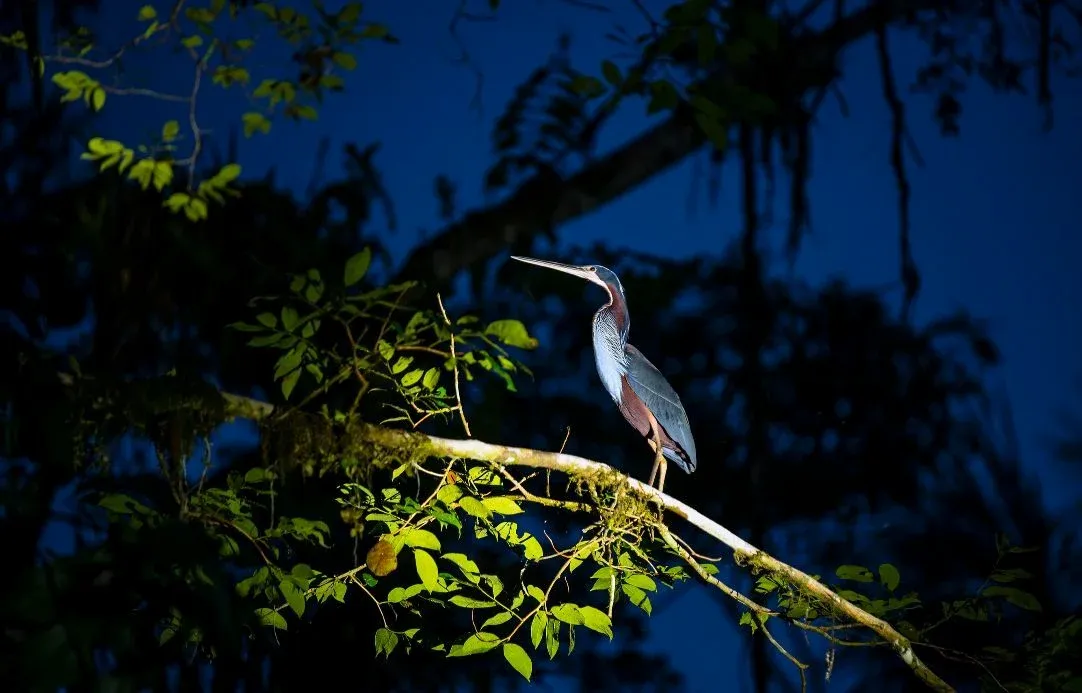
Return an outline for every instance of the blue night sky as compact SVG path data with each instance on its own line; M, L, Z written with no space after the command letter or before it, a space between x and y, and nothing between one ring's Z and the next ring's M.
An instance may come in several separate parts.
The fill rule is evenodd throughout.
M943 140L931 118L932 102L916 97L909 99L910 128L926 164L922 171L911 163L913 244L923 283L915 315L919 323L963 307L988 321L1005 361L990 383L993 393L1004 392L1013 406L1026 465L1039 478L1050 509L1063 510L1079 501L1073 477L1052 466L1047 440L1056 433L1060 413L1082 406L1082 329L1076 302L1082 295L1082 235L1072 226L1082 214L1077 168L1082 151L1082 90L1061 78L1055 82L1057 128L1042 134L1043 115L1033 97L996 97L974 81L965 100L961 139ZM326 178L337 175L342 144L381 142L376 162L395 201L399 230L386 240L399 262L423 234L441 229L432 183L437 174L447 175L459 188L459 210L486 206L481 181L492 160L490 128L517 85L553 52L559 31L570 31L572 63L595 74L602 59L619 59L622 48L601 38L617 23L636 33L646 28L631 0L610 0L608 15L556 0L506 0L495 22L462 24L460 37L484 75L483 110L470 110L475 74L455 61L461 52L447 30L456 2L373 0L365 4L365 18L388 24L402 45L366 44L344 94L330 97L316 123L276 123L269 139L241 140L239 158L248 177L276 168L278 182L302 195L311 175L319 140L332 137ZM868 40L849 50L844 90L851 114L846 119L829 99L815 128L811 196L814 232L806 240L795 269L802 278L816 283L838 275L863 288L898 283L897 192L888 159L890 117L881 93L874 47ZM595 243L678 258L722 252L741 231L737 170L725 169L721 197L712 207L705 186L706 155L701 153L599 211L558 230L562 245ZM688 691L706 691L731 678L747 639L733 627L704 629L729 618L717 602L696 590L659 599L650 639L685 676ZM182 118L170 105L119 105L97 130L121 136L168 118ZM651 123L642 104L629 103L601 134L599 154L621 144ZM223 144L243 105L207 90L199 114ZM925 56L924 46L894 34L896 78L905 86ZM132 70L132 79L153 69L155 85L178 84L187 76L169 61ZM132 36L133 18L119 16L109 31ZM688 639L689 623L714 635ZM778 220L785 222L784 198L779 195ZM645 3L659 14L668 3ZM774 234L780 245L785 231L779 225ZM478 14L487 3L474 1Z

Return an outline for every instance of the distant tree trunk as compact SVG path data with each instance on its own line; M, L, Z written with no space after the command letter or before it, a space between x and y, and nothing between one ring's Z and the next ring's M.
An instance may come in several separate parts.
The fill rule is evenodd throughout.
M759 216L754 126L744 123L739 130L739 144L742 163L742 183L744 218L744 231L742 241L742 277L740 291L739 349L742 365L742 387L746 402L746 448L750 487L749 529L751 542L764 548L765 514L762 505L765 499L761 485L762 465L768 462L769 446L764 410L764 397L761 352L765 347L770 327L763 283L762 259L758 248ZM752 661L753 691L765 693L769 685L770 673L765 637L752 638Z

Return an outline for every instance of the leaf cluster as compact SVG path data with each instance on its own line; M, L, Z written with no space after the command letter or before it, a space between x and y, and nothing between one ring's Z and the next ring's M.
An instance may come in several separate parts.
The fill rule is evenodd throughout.
M383 423L401 421L416 426L431 416L463 413L459 377L471 382L481 372L500 379L511 392L515 390L514 375L531 373L508 349L534 349L538 343L518 320L496 320L483 326L476 317L465 315L452 322L443 310L416 310L402 303L404 296L417 285L413 282L368 289L360 286L371 265L372 254L368 248L347 259L339 279L327 281L316 268L291 279L288 295L263 297L254 302L262 309L253 322L233 323L232 328L252 335L249 346L281 350L274 372L284 399L290 399L299 383L305 391L304 403L337 387L349 385L354 393L350 405L328 415L343 422L355 413L369 393L384 393L380 403L391 411Z

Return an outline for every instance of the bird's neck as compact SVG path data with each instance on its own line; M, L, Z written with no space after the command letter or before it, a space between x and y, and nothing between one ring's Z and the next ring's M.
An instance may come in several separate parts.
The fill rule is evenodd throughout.
M609 293L609 302L598 311L598 317L603 313L610 319L611 323L615 328L622 344L626 344L628 339L630 326L630 319L626 301L623 296L610 290Z

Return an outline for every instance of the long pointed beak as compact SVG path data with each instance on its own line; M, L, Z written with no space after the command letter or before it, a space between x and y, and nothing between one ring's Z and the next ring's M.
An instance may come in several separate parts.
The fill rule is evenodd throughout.
M514 260L562 272L591 281L596 283L596 275L583 267L519 256L509 256Z

